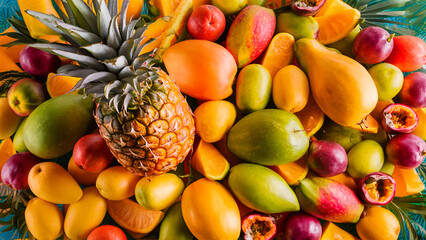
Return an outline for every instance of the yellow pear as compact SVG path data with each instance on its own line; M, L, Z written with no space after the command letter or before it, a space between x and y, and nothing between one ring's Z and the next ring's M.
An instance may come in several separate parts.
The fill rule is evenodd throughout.
M135 194L135 189L136 185L141 178L141 177L133 174L125 168L121 166L113 166L102 171L98 177L96 181L96 186L102 196L109 200L122 200L130 197Z
M104 218L107 211L107 200L101 196L99 192L95 186L91 186L83 189L83 195L80 200L74 203L70 204L66 212L64 223L64 227L65 235L71 239L77 240L80 239L86 239L92 230L99 226Z
M61 236L63 232L63 228L64 218L62 213L59 207L55 204L44 200L38 197L36 197L30 200L25 210L25 218L27 226L32 235L37 239L50 240L56 239Z
M74 179L63 167L56 163L52 162L43 162L36 165L30 170L28 178L28 182L30 190L37 196L47 201L58 204L69 204L78 201L81 197L83 193L79 185Z

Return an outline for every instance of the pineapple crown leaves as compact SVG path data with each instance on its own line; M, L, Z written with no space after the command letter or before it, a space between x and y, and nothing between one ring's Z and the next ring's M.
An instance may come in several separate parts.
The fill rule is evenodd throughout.
M120 11L118 11L117 0L111 0L107 3L103 0L92 1L91 7L82 0L63 0L65 12L59 11L60 18L48 14L27 10L26 12L62 36L70 44L56 43L35 43L30 46L76 61L79 65L65 65L58 69L58 74L80 77L82 78L71 91L79 89L84 89L85 94L93 94L96 99L107 102L109 106L119 112L134 108L137 103L146 102L149 95L147 93L153 86L150 82L158 78L157 69L154 65L160 62L152 57L153 51L141 55L143 48L156 39L146 39L143 35L148 26L144 17L132 19L127 23L127 11L129 0L124 0Z
M422 0L343 0L347 3L361 12L361 20L360 24L362 28L370 26L379 26L388 30L388 31L396 33L400 35L414 35L422 38L426 37L426 1Z

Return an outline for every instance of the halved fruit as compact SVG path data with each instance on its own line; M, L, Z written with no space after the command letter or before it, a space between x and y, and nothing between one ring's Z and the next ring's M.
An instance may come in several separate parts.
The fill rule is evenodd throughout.
M309 170L307 163L307 157L305 154L304 156L296 161L288 163L275 166L271 166L270 168L279 174L290 186L294 186L299 184L300 181L304 179L307 175Z
M160 211L147 210L136 202L130 199L126 199L117 201L108 200L108 213L116 223L127 230L132 231L130 232L145 234L149 233L160 223L164 216L164 212Z
M356 9L351 8L351 9L344 10L332 15L326 15L319 17L315 17L315 19L318 23L319 27L318 37L318 41L324 45L333 43L338 41L342 39L348 35L354 28L358 22L360 18L360 12Z
M69 92L81 78L62 75L54 74L56 73L49 73L47 78L46 85L47 90L51 98L58 96L63 95Z
M365 203L373 205L385 205L389 203L394 198L395 194L395 186L396 188L395 180L388 174L381 172L374 172L367 175L361 179L358 183L358 187L357 192L360 197Z
M415 169L405 169L395 166L392 175L396 183L396 189L395 196L398 197L403 197L419 193L423 191L425 187L421 179Z
M210 143L205 142L201 140L193 155L191 161L191 166L196 170L202 174L207 178L211 180L221 180L225 177L229 170L230 165L226 158Z
M278 33L273 37L268 46L260 58L261 58L260 64L269 70L272 78L273 79L278 71L282 68L290 64L294 57L294 47L295 39L291 34L287 33Z
M352 190L355 191L356 191L357 186L355 180L347 173L345 172L331 177L327 177L333 180L335 180L341 183L342 183Z
M343 1L341 0L327 0L315 16L316 17L326 16L330 15L334 15L346 10L350 9L354 9L352 7Z
M253 213L244 217L242 221L242 230L244 233L244 239L246 240L255 239L270 240L274 238L277 232L277 223L276 219L272 216L266 214L260 213Z
M409 133L413 131L417 127L419 120L418 116L414 109L408 106L403 104L396 103L387 106L383 109L381 117L381 124L384 130L388 133Z
M349 126L351 128L358 130L362 132L371 133L377 133L379 128L379 124L377 120L370 115L367 115L361 122L355 125Z
M294 114L298 117L307 133L308 136L311 137L321 128L323 124L325 119L325 115L324 114L315 101L311 93L308 100L308 101L304 108L300 111Z

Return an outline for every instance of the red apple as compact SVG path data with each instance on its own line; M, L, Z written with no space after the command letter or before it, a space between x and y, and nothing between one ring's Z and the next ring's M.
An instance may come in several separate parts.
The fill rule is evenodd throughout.
M84 136L80 138L74 146L73 153L73 159L77 166L89 172L99 172L112 165L114 158L111 152L104 139L97 133L93 133Z
M220 9L212 5L201 5L193 11L189 18L187 23L187 27L188 31L192 38L212 41L216 41L221 35L225 29L226 23L225 17Z
M46 77L49 73L54 72L61 66L61 59L57 56L42 50L28 46L27 46L21 51L19 59L22 69L26 72L33 76L38 77Z
M46 89L43 84L36 80L28 78L24 78L12 84L9 90L7 96L9 105L14 112L18 115L23 117L27 116L39 105L47 99Z
M22 153L17 153L11 156L6 162L3 167L1 171L1 178L4 183L14 189L19 190L23 190L28 188L28 175L32 167L40 162L42 160L29 152L20 152Z

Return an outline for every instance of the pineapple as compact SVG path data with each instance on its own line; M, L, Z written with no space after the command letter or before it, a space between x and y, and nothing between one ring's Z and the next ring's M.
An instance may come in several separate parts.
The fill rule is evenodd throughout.
M58 69L58 73L82 78L71 91L82 89L85 94L94 96L96 102L95 119L102 135L114 156L122 165L135 174L143 176L149 176L158 175L174 169L182 162L192 149L195 133L194 121L191 110L175 82L158 65L159 61L152 52L140 54L145 45L149 44L153 39L142 44L143 34L147 26L143 18L126 21L126 16L129 0L124 0L120 12L117 6L118 0L111 0L107 3L103 0L93 1L93 7L88 6L83 0L63 0L66 13L60 12L61 18L29 10L25 12L36 18L62 36L70 44L52 43L36 43L32 46L75 61L79 65L66 65Z

